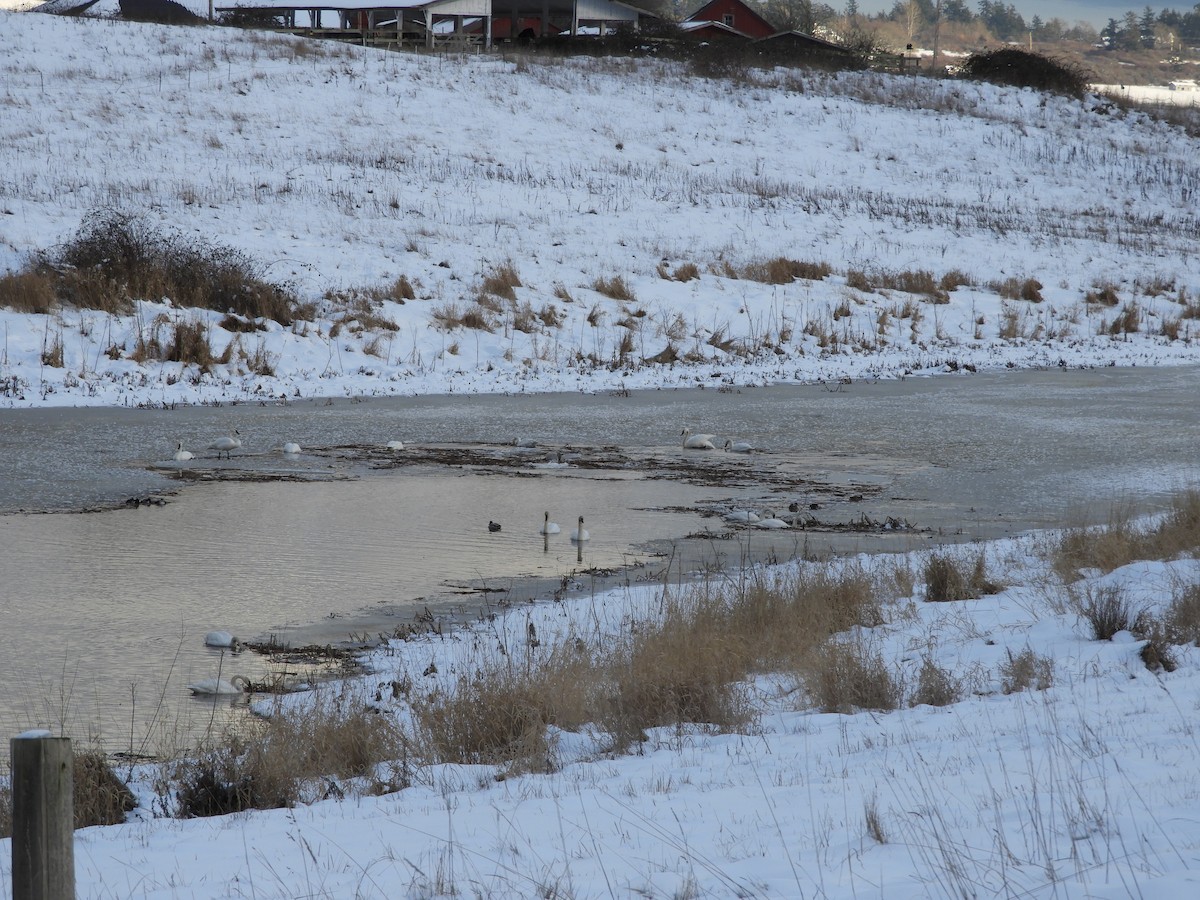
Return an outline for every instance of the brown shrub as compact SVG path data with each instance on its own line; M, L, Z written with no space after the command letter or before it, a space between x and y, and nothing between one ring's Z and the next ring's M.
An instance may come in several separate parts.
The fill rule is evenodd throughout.
M1085 300L1087 304L1113 307L1119 304L1120 300L1116 285L1109 282L1102 282L1095 285L1093 289L1085 294Z
M1003 298L1011 300L1021 300L1034 303L1040 303L1043 299L1041 292L1043 285L1037 279L1031 278L1018 279L1013 276L1000 282L994 282L989 286Z
M1007 658L1000 668L1002 692L1009 694L1030 690L1045 690L1053 685L1053 661L1050 657L1037 654L1031 648L1027 648L1015 656L1011 650L1006 651Z
M74 793L74 828L80 828L95 825L108 825L125 823L128 812L137 807L137 801L132 792L118 776L105 755L97 750L88 750L74 755L73 787Z
M620 275L609 278L599 277L595 279L592 285L592 289L603 295L615 300L629 302L635 300L634 294Z
M493 271L484 275L482 280L481 291L485 294L489 294L515 302L516 298L515 288L523 286L520 278L514 265L510 262L506 262L495 267Z
M0 308L9 308L16 312L24 313L47 314L51 312L57 303L55 288L56 278L50 273L28 270L0 275Z
M1077 600L1078 613L1089 623L1094 639L1107 641L1120 631L1133 631L1139 615L1121 589L1113 586L1104 586L1094 589L1089 587L1083 597Z
M776 257L771 259L752 262L743 269L741 276L746 279L768 284L788 284L800 278L811 280L821 280L832 273L832 269L828 264L820 263L804 262L783 257Z
M931 555L925 566L924 577L926 587L925 598L927 602L942 602L972 599L998 591L1002 588L987 576L985 555L980 551L972 563L946 554L936 553Z
M949 671L936 665L931 658L926 657L923 661L918 677L918 685L910 701L910 705L946 706L957 702L962 698L963 690L961 681L953 677Z
M1184 588L1173 597L1164 617L1166 629L1171 642L1178 644L1188 644L1200 646L1200 584L1193 584Z
M1065 531L1054 553L1055 570L1066 580L1073 580L1081 568L1093 568L1108 572L1137 560L1174 558L1184 553L1193 554L1200 550L1200 489L1187 489L1173 495L1168 512L1154 524L1143 528L1136 528L1131 521L1131 511L1126 508L1114 508L1106 525L1096 529L1074 528Z
M878 651L872 650L865 642L845 639L835 639L829 641L811 655L802 678L815 704L823 713L851 713L859 709L892 710L899 708L902 694L900 687Z
M171 337L163 357L166 361L188 363L194 363L205 369L213 363L213 358L208 327L204 319L178 319L173 324Z

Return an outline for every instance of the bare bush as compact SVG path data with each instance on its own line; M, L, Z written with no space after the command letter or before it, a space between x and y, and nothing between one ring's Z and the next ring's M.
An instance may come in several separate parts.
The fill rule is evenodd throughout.
M768 284L788 284L800 278L810 280L821 280L832 273L832 268L826 263L804 262L783 257L776 257L771 259L755 261L745 266L740 274L745 279Z
M831 639L811 655L802 677L814 704L825 713L851 713L859 709L892 710L899 708L902 695L901 688L887 666L881 654L862 640Z
M926 587L925 598L927 602L942 602L968 600L996 592L1002 588L987 576L985 555L980 551L971 562L946 554L933 553L925 564L924 579Z
M1172 643L1200 646L1200 584L1191 584L1176 593L1164 615L1165 624L1169 638Z
M1084 596L1077 601L1078 612L1089 624L1094 640L1111 640L1114 635L1123 631L1132 631L1138 618L1138 612L1121 589L1113 586L1102 586L1094 589L1089 587Z
M97 825L108 825L124 823L129 812L136 808L137 802L133 793L117 774L105 754L98 750L86 750L74 755L73 783L74 827L79 828Z
M51 273L33 271L0 274L0 308L8 308L21 313L48 314L53 310L57 303L55 287L55 279Z
M962 698L963 692L962 683L947 670L938 666L931 658L925 657L918 675L918 683L915 691L910 700L911 705L947 706L957 702Z
M481 292L515 302L516 298L515 288L524 286L513 263L506 262L496 266L490 273L485 273L482 279Z
M1005 695L1029 690L1045 690L1053 686L1053 661L1050 657L1037 654L1031 648L1027 648L1015 656L1011 650L1006 651L1007 660L1000 666L1001 688Z
M1080 569L1093 568L1109 572L1136 560L1173 558L1181 554L1194 554L1200 550L1200 490L1192 488L1176 493L1171 499L1170 508L1155 524L1142 528L1134 527L1129 509L1119 508L1112 510L1107 525L1095 529L1075 528L1065 531L1055 552L1054 561L1056 570L1066 580L1074 579Z
M636 299L632 291L620 275L607 278L599 277L593 281L592 288L599 293L612 299L620 301L630 302Z

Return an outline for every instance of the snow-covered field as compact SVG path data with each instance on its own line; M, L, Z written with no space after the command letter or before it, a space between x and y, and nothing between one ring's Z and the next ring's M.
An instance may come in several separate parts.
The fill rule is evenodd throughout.
M221 314L182 310L152 297L128 317L63 309L48 317L0 313L5 336L0 361L0 405L181 403L273 396L583 389L814 379L938 371L949 362L978 366L1162 364L1194 360L1195 315L1200 158L1186 135L1097 101L1080 102L978 84L778 71L730 81L694 78L680 65L626 59L525 61L501 56L413 56L222 29L180 28L2 13L6 52L0 62L0 272L70 238L88 214L113 210L138 217L157 232L249 253L268 277L323 305L318 322L236 336L219 327ZM130 359L139 339L180 319L205 322L215 356L238 337L232 363L212 369ZM333 327L341 312L328 294L378 291L404 276L416 299L376 308L396 329ZM865 273L867 286L907 272L966 277L943 305L894 288L864 289L851 272ZM485 279L507 264L520 276L513 301L486 297L491 331L437 324L478 306ZM830 266L830 277L777 285L754 280L753 266L779 257ZM1003 299L997 286L1040 281L1043 303ZM1104 284L1115 288L1117 306L1085 304L1084 297ZM595 287L621 278L631 299L611 299ZM1109 333L1129 305L1136 333ZM251 374L251 357L273 364L274 378ZM668 349L687 363L642 364ZM62 349L63 367L44 365L44 353ZM689 265L698 278L668 278Z
M217 354L232 340L217 315L144 299L129 318L64 309L45 317L1 311L0 407L188 403L303 395L559 390L891 376L961 367L1194 364L1200 154L1182 133L1092 100L1083 103L975 84L776 71L732 81L695 79L673 63L405 56L215 29L179 29L0 12L0 272L70 237L87 214L108 208L140 216L158 228L245 251L323 310L305 329L270 326L249 346L274 360L274 377L248 374L245 359L209 371L129 358L139 330L183 316L207 321ZM713 734L698 727L651 732L641 754L609 758L588 735L557 733L557 773L496 778L492 767L429 767L397 794L319 801L293 809L186 821L160 816L150 771L137 783L143 802L130 824L79 831L75 847L79 897L1090 897L1188 897L1200 887L1200 747L1196 735L1200 650L1180 646L1174 673L1149 673L1132 634L1095 642L1070 599L1112 588L1154 613L1200 577L1194 558L1135 564L1066 587L1048 567L1041 535L987 544L988 565L1006 589L982 600L927 605L920 591L890 598L888 622L864 634L910 691L926 658L964 680L967 697L954 705L838 715L815 712L789 678L764 676L748 686L759 716L747 735ZM661 589L647 586L530 609L445 640L415 640L379 651L360 690L402 678L444 684L505 648L519 664L530 622L549 649L558 635L600 641L656 614ZM405 275L417 298L376 308L397 330L333 329L341 307L326 294L387 286ZM475 307L485 278L508 263L521 275L515 299L493 311L494 331L436 328L433 312ZM943 304L895 289L852 288L849 272L966 274ZM1004 694L1001 667L1027 649L1052 661L1052 688ZM768 285L746 274L777 256L830 265L830 277ZM1043 302L1003 299L995 284L1037 278ZM604 297L596 281L620 276L633 299ZM1110 284L1119 305L1085 304L1086 294ZM643 363L670 345L691 362ZM57 340L66 365L44 366L43 351ZM1138 330L1112 334L1112 323L1129 309ZM9 853L0 851L0 897L8 890ZM879 569L897 561L865 557L841 563ZM697 279L663 278L692 263Z

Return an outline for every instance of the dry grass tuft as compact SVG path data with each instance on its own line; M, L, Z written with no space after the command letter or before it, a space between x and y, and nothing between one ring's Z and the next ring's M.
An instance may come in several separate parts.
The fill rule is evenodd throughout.
M1177 644L1187 644L1200 646L1200 584L1192 584L1176 593L1164 616L1165 625L1171 642Z
M987 576L985 555L981 552L971 561L959 559L948 554L932 553L925 566L924 579L926 587L925 598L927 602L943 602L973 599L999 591L1003 588Z
M1034 303L1039 303L1043 301L1042 290L1044 285L1035 278L1026 278L1022 279L1011 277L999 282L994 282L989 285L1000 297L1010 300L1021 300Z
M771 259L755 261L749 264L742 270L741 275L745 279L767 284L788 284L798 279L821 280L832 273L832 268L826 263L805 262L782 257L776 257Z
M125 823L128 812L136 808L137 802L133 793L117 775L106 756L98 750L88 750L75 754L73 778L74 802L74 828L80 828L95 825L108 825Z
M925 657L918 675L918 683L915 691L910 700L910 705L946 706L957 702L963 697L963 686L961 680L957 679L947 670L936 665L931 658Z
M177 319L173 324L171 337L162 358L168 361L198 364L203 370L209 368L214 361L212 351L208 326L203 319Z
M20 313L49 314L57 304L57 298L55 288L55 279L50 273L25 270L20 272L0 274L0 308L8 308Z
M374 776L380 761L401 759L406 750L404 739L390 718L379 714L351 694L319 696L311 707L300 711L278 712L266 721L253 721L244 733L228 736L222 744L176 765L172 780L179 784L177 814L183 818L219 815L245 810L289 807L300 801L306 784L330 778L357 778Z
M609 278L599 277L595 279L592 285L593 290L614 300L630 302L636 299L632 291L620 275Z
M1194 554L1200 550L1200 490L1192 488L1181 491L1172 497L1170 509L1156 524L1143 528L1134 527L1129 509L1116 508L1110 515L1108 524L1098 529L1074 528L1065 532L1055 552L1054 563L1056 571L1067 581L1074 580L1081 569L1096 568L1106 573L1137 560L1171 559L1183 554Z
M1030 690L1045 690L1053 686L1053 660L1047 656L1037 654L1031 648L1027 648L1015 656L1011 650L1006 651L1008 659L1000 667L1002 693L1009 694Z
M1083 598L1077 598L1075 603L1078 613L1089 623L1094 640L1110 641L1117 633L1124 631L1133 631L1138 621L1139 613L1120 588L1113 586L1102 586L1094 589L1089 588Z
M881 654L862 640L841 638L828 641L811 655L802 673L803 680L815 705L824 713L851 713L859 709L894 710L899 708L902 697L901 687L888 668Z
M495 267L492 272L483 274L481 288L481 293L503 298L510 301L515 302L516 298L515 288L524 286L514 265L510 262L506 262Z

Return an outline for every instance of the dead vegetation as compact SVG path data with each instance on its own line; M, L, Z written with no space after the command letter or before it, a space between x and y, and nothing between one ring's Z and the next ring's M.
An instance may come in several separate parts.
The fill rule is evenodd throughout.
M1182 554L1193 555L1200 549L1200 489L1187 489L1173 495L1169 509L1152 525L1138 525L1133 522L1132 511L1127 507L1115 507L1110 513L1108 524L1098 528L1072 528L1065 531L1057 546L1054 556L1055 569L1067 581L1075 580L1082 569L1094 568L1106 573L1137 560L1174 558Z

